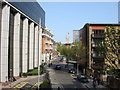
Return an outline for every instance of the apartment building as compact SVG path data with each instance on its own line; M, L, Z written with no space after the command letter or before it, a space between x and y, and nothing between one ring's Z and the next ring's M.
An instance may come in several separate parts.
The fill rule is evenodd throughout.
M98 47L99 47L97 41L102 41L102 43L105 38L103 35L103 34L105 31L105 27L107 26L111 26L120 27L120 24L85 24L84 27L79 31L81 31L80 35L80 39L85 47L86 47L86 58L88 71L91 72L96 70L98 71L102 69L103 69L105 61L104 56L100 54ZM119 64L117 65L120 66L120 62L118 61L114 61Z
M48 29L46 28L42 28L42 59L45 63L46 62L50 61L53 57L52 58L53 54L53 45L54 43L53 36L52 32Z
M0 82L3 82L8 81L10 77L18 77L22 74L20 73L26 73L27 71L36 67L38 67L39 64L40 66L41 59L41 55L42 49L41 51L42 39L42 28L46 27L45 26L45 13L44 11L38 3L34 0L34 2L9 2L5 0L0 0Z

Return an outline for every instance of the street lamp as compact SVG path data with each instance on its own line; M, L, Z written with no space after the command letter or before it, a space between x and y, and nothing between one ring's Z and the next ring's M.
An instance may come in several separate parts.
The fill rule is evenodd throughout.
M79 74L79 63L77 59L77 77Z
M79 74L79 62L77 58L77 77ZM77 53L76 56L77 57L78 57Z
M38 90L39 90L40 78L40 67L38 62Z

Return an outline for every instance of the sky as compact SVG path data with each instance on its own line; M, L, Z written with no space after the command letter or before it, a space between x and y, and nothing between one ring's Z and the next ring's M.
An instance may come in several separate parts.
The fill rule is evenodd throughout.
M41 2L40 4L41 6L44 10L46 14L45 16L46 20L45 21L46 27L50 30L51 30L54 35L54 39L56 42L60 42L65 43L66 41L66 39L65 39L68 33L69 33L70 38L70 42L74 41L73 40L73 30L78 30L82 28L86 23L118 23L118 3L116 2Z

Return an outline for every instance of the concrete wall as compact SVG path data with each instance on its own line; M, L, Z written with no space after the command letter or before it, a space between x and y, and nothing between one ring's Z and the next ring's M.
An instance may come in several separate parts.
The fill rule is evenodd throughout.
M34 68L33 65L33 58L34 60L33 55L33 49L34 43L33 45L34 39L34 25L33 21L30 25L30 31L29 44L29 69L33 69Z
M36 26L35 29L35 49L33 50L35 50L34 54L35 52L34 61L34 67L37 67L38 65L38 57L39 51L38 53L39 48L38 47L38 41L39 43L38 39L39 41L38 36L38 26Z
M8 5L5 5L2 10L2 18L1 23L2 21L1 26L1 34L0 39L1 43L0 50L0 62L1 60L0 66L0 70L1 68L0 73L0 78L1 82L4 82L9 79L7 78L8 76L8 46L9 32L9 22L10 8Z
M28 19L26 17L23 22L23 41L22 45L23 43L22 50L22 62L23 68L22 72L25 73L23 72L27 72L27 68L28 64L27 66L28 62L28 56L27 58L28 54Z
M20 68L20 60L19 62L20 58L20 13L16 13L14 19L14 34L13 47L13 75L15 76L19 76Z

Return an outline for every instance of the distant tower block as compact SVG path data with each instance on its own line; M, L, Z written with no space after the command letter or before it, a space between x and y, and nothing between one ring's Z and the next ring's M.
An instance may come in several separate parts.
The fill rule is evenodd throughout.
M69 34L68 32L68 35L66 37L66 43L69 44L70 39Z

